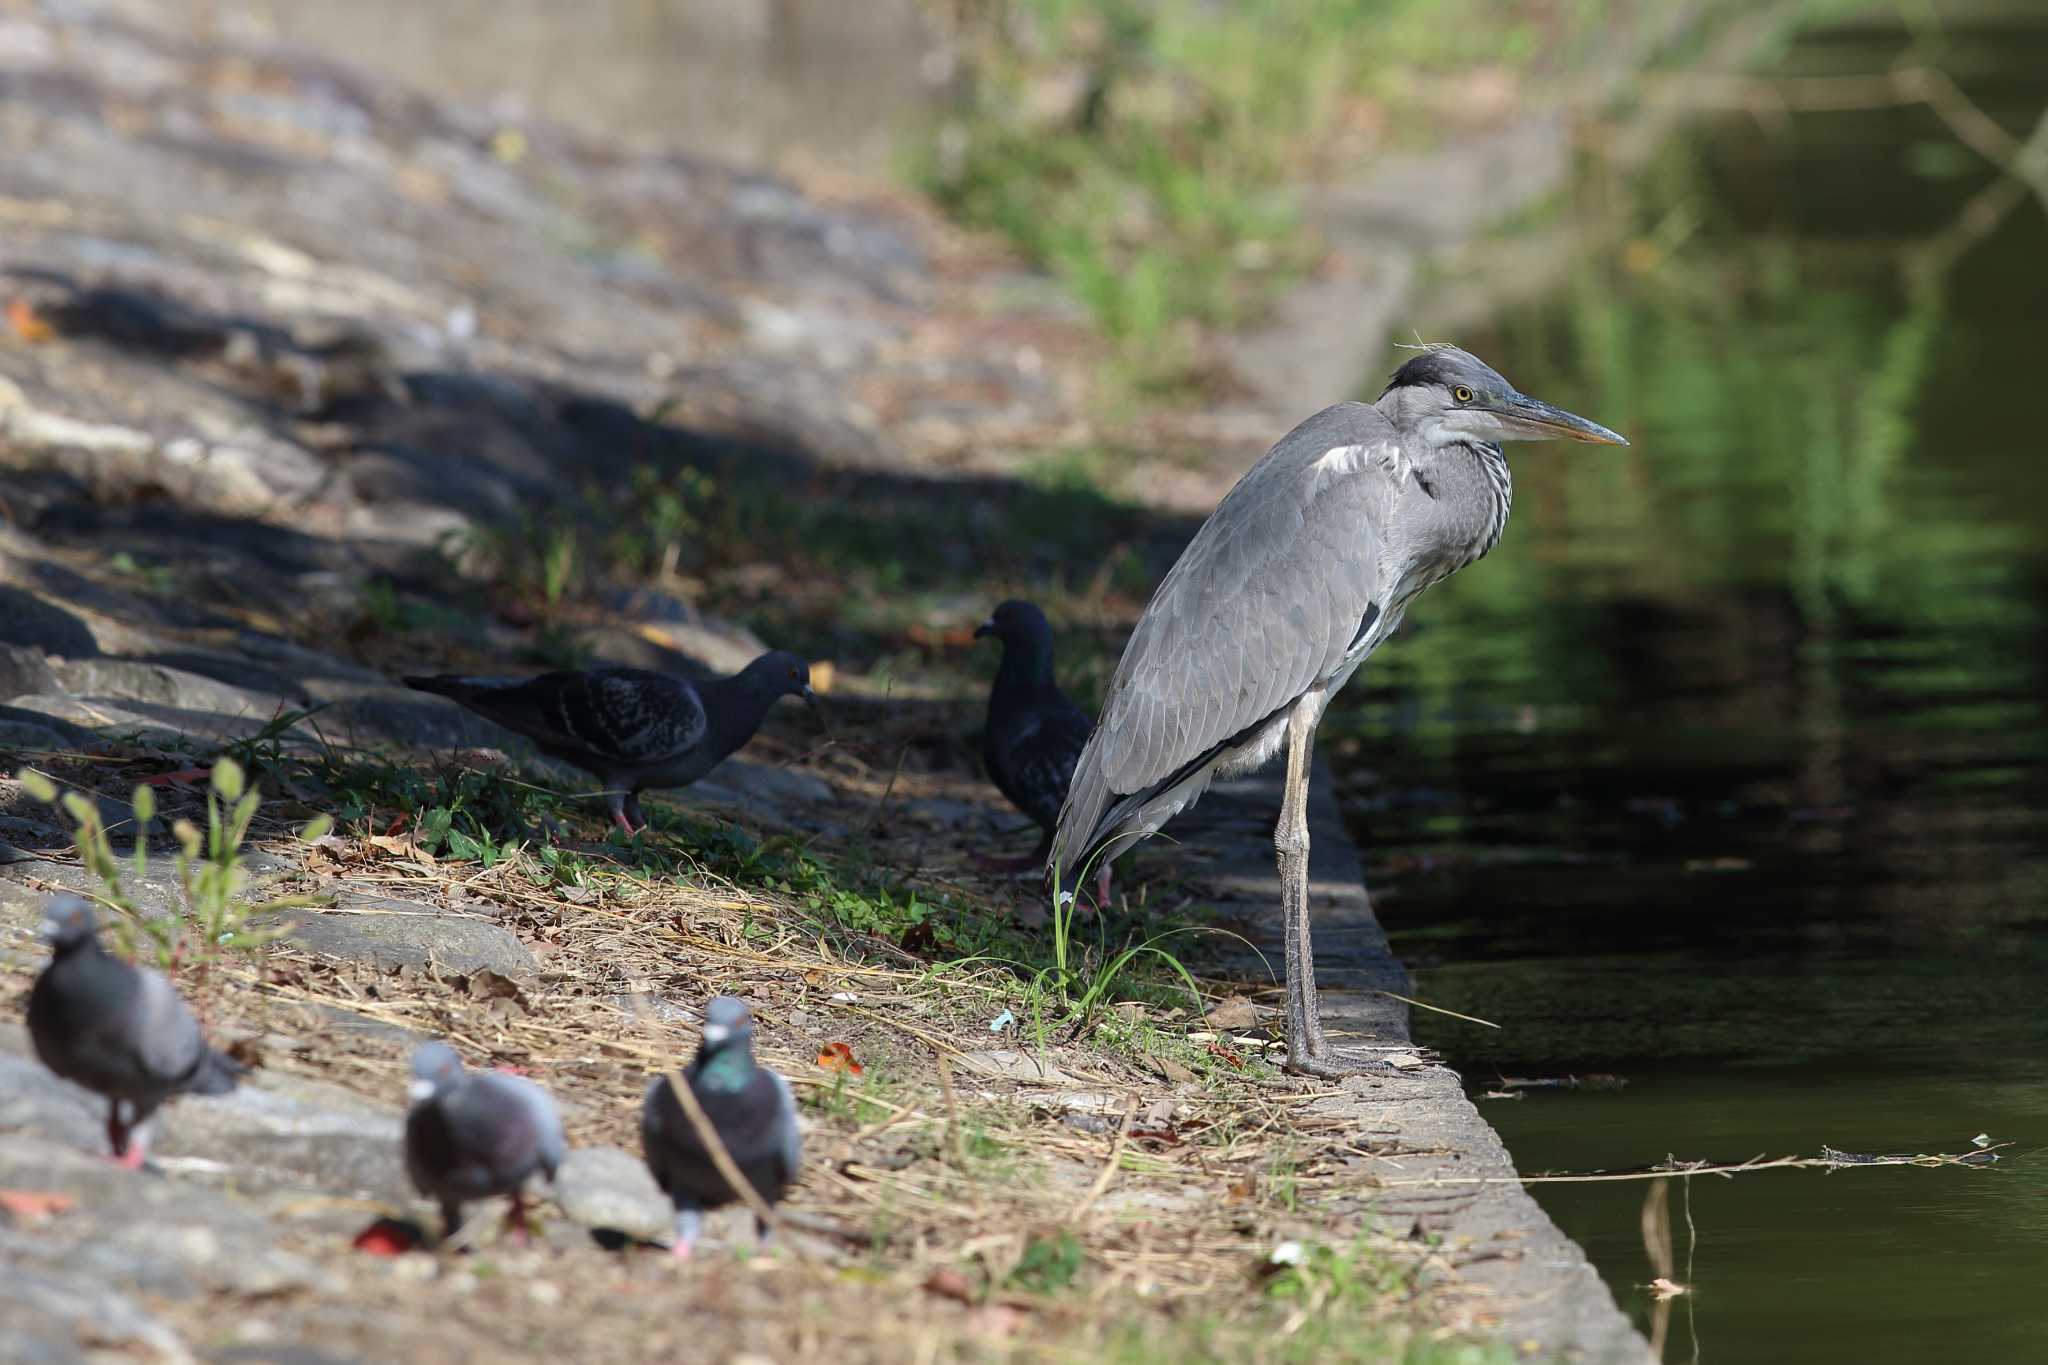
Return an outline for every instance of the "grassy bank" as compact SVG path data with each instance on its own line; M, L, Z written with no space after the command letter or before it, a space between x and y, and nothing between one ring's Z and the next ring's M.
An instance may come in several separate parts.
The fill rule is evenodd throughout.
M914 163L917 180L961 221L995 230L1066 284L1118 346L1124 384L1137 392L1172 392L1205 377L1204 334L1254 318L1277 289L1313 268L1321 250L1300 219L1301 186L1354 178L1385 148L1418 145L1509 115L1543 78L1581 61L1609 27L1613 7L1602 3L1489 5L1478 0L1295 0L1279 5L1220 5L1197 0L982 0L957 7L969 74L965 95Z

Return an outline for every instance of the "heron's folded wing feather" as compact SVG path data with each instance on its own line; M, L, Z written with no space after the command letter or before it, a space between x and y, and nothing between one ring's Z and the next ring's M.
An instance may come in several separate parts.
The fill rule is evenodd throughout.
M1083 767L1097 766L1111 791L1122 796L1147 789L1222 742L1271 715L1339 667L1353 639L1357 622L1382 594L1378 513L1390 495L1389 475L1378 461L1357 460L1336 477L1316 467L1329 450L1331 435L1311 422L1285 439L1226 497L1156 592L1124 653ZM1339 436L1354 445L1379 417L1369 409Z

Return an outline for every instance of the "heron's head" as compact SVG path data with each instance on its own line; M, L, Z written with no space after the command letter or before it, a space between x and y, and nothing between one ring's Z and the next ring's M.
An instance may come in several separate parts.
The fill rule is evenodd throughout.
M37 935L59 955L72 951L95 941L97 928L96 917L91 903L80 896L66 894L53 897L46 907Z
M745 1042L751 1039L753 1027L751 1012L746 1002L735 997L716 997L707 1005L702 1030L702 1046L707 1053L715 1052L736 1041Z
M421 1045L414 1053L411 1069L412 1077L409 1088L410 1098L416 1103L432 1100L436 1095L458 1083L465 1072L458 1053L446 1042L434 1041Z
M1566 439L1595 444L1628 445L1626 439L1603 426L1524 394L1485 363L1454 345L1440 344L1424 348L1396 371L1376 405L1404 435L1414 434L1433 446L1465 441L1496 443L1504 441Z

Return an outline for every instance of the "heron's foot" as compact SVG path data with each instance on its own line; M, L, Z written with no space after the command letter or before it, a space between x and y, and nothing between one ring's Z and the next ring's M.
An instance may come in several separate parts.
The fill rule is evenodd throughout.
M1383 1064L1371 1059L1344 1056L1325 1044L1314 1050L1298 1049L1290 1045L1286 1068L1291 1073L1331 1080L1341 1080L1347 1077L1376 1072L1384 1069Z

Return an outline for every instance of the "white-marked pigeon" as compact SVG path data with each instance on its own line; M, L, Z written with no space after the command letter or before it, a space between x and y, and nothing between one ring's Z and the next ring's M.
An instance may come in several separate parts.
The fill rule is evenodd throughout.
M974 634L996 637L1004 652L991 690L983 739L984 762L994 783L1013 804L1042 828L1043 836L1035 852L1011 863L985 858L987 865L1043 868L1075 766L1094 726L1088 715L1061 690L1054 677L1052 631L1041 609L1028 601L1012 600L1001 603ZM1098 900L1107 902L1107 867L1098 889Z
M28 1003L27 1024L38 1057L53 1073L106 1097L111 1102L106 1126L112 1154L121 1165L138 1170L145 1159L150 1118L163 1103L179 1094L222 1095L234 1089L243 1067L207 1046L195 1016L161 973L122 961L100 947L92 905L77 896L58 896L49 903L40 936L53 947L53 960L35 981Z
M407 1169L419 1192L440 1202L446 1237L459 1228L463 1203L505 1194L512 1199L508 1224L522 1243L527 1235L523 1186L536 1169L552 1180L567 1153L560 1117L549 1094L530 1080L497 1071L466 1073L458 1054L446 1042L424 1043L414 1054L404 1142Z
M697 682L650 671L621 667L552 672L532 677L409 676L402 679L408 687L446 697L531 741L544 753L592 773L603 784L607 808L614 822L629 834L646 825L637 796L642 789L685 786L698 780L755 734L772 703L784 696L800 696L817 709L806 662L792 653L775 651L760 656L734 677Z
M768 1205L776 1204L800 1168L800 1139L792 1093L785 1078L756 1064L752 1049L753 1021L746 1003L733 997L719 997L707 1006L700 1050L683 1076L742 1175ZM642 1133L644 1160L677 1209L672 1253L687 1258L699 1233L702 1211L723 1206L740 1197L717 1168L665 1075L650 1082L643 1102ZM769 1229L758 1225L757 1232L765 1239Z

